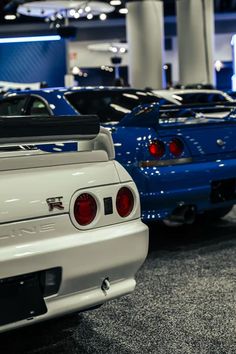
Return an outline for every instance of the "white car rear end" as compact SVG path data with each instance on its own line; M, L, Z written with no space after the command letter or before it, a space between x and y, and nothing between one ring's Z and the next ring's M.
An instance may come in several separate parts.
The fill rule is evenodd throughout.
M109 133L102 129L97 137L90 138L84 137L79 143L80 151L72 153L60 153L52 154L29 151L0 154L0 213L1 217L0 232L0 332L37 322L57 316L94 307L112 299L132 292L135 287L135 275L146 258L148 247L148 229L140 220L140 211L139 196L135 185L128 173L113 159L114 152ZM15 142L11 139L13 145L23 139L15 138ZM25 143L33 142L31 138L25 138Z

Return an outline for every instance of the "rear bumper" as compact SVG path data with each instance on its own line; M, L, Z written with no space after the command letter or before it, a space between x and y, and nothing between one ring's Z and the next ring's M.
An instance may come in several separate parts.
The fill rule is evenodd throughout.
M144 168L138 168L133 171L132 176L135 181L140 193L143 220L156 220L165 219L170 217L174 209L181 205L195 205L199 214L207 210L215 209L229 206L234 204L235 200L228 201L220 203L212 203L210 198L212 181L224 180L236 177L236 160L230 159L228 160L219 160L212 162L191 163L189 164Z
M68 313L85 309L101 304L112 299L132 292L135 287L135 274L143 263L146 257L148 249L148 229L140 220L136 220L124 223L83 232L76 230L71 224L68 215L37 220L44 232L33 234L26 233L22 230L30 230L33 221L21 223L21 235L14 238L2 239L1 235L10 235L14 228L16 236L17 224L0 226L0 244L2 243L0 250L0 259L1 263L0 274L0 279L57 267L62 267L62 279L58 293L45 299L47 309L47 313L29 320L23 320L0 327L0 332L34 323ZM105 292L100 288L104 278L109 278L111 286L109 290ZM50 223L51 227L45 227Z

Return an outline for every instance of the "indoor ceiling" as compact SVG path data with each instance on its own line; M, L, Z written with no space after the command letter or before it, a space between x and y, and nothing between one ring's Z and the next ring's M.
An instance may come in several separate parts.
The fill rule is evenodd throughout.
M25 0L0 0L0 23L3 24L13 23L12 21L8 21L4 20L4 16L6 13L5 9L10 11L16 9L17 5L26 2ZM236 12L236 0L214 0L215 6L215 12L219 13L226 12ZM164 11L166 16L171 16L175 15L175 0L164 0ZM15 23L23 23L42 22L45 20L28 16L24 16L20 15L14 22ZM121 6L116 6L116 10L108 15L107 18L111 19L118 18L124 18L125 15L120 14L119 11L120 9L125 7L125 0L121 0ZM101 0L105 2L111 2L108 0ZM95 15L94 19L97 19ZM84 20L84 18L81 19ZM80 21L80 19L77 20Z

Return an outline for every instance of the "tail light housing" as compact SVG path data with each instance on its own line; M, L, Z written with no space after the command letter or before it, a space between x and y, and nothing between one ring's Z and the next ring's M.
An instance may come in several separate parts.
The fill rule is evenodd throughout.
M74 215L75 219L79 225L84 226L89 225L95 219L97 212L97 204L95 198L91 195L87 193L82 193L84 194L79 195L76 200L74 206Z
M118 192L116 199L116 206L118 214L122 217L126 217L130 215L134 207L134 199L132 191L128 188L126 187L122 187Z
M165 146L163 142L159 140L153 140L149 145L149 152L153 157L157 158L161 158L165 153Z
M178 157L182 154L184 150L184 146L183 142L179 139L178 138L174 138L169 144L169 147L170 153L176 157Z

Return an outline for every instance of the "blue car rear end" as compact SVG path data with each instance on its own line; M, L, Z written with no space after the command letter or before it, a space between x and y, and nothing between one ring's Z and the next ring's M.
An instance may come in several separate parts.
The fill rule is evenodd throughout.
M236 186L236 126L234 117L216 118L192 114L188 117L181 116L176 118L170 114L165 118L165 114L159 115L158 108L154 106L151 110L149 107L138 109L120 123L126 125L126 129L119 127L113 137L117 153L117 158L126 168L134 179L140 192L143 220L167 220L184 223L192 223L196 214L201 214L209 210L221 211L222 215L232 207L236 198L235 190Z

